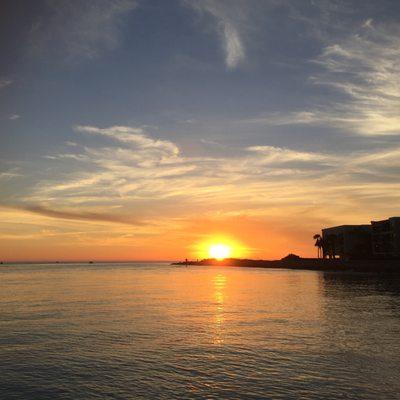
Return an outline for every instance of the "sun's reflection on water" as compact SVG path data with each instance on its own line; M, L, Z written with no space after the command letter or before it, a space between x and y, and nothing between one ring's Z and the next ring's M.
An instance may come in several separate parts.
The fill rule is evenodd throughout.
M214 317L214 323L215 331L214 344L223 344L224 340L223 335L223 325L225 320L224 315L224 309L225 291L227 280L226 276L221 273L219 273L213 277L214 293L215 312Z

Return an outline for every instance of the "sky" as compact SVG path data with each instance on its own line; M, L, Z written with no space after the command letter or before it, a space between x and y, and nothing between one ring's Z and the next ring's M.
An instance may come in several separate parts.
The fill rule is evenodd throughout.
M303 256L316 256L312 236L324 227L336 225L366 223L400 214L400 1L291 0L2 0L0 18L0 260L172 260L201 257L209 243L229 243L235 257L280 258L291 252Z

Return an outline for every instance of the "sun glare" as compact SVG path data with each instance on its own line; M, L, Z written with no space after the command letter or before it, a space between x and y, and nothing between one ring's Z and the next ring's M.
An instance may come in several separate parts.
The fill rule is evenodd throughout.
M242 258L248 256L248 249L242 243L235 239L226 235L212 234L208 237L206 237L201 241L193 245L193 255L199 259L212 258L219 260L222 260L228 258Z
M219 259L217 260L222 260L230 256L231 252L231 248L227 245L221 244L215 244L210 246L209 251L209 256L212 258Z

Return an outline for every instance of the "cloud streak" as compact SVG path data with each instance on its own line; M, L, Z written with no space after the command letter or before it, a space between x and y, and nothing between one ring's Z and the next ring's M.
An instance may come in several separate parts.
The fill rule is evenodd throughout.
M38 214L48 217L59 219L76 220L102 222L123 224L132 225L142 225L144 221L137 220L130 218L125 215L121 216L107 214L103 212L96 213L96 212L69 211L61 210L56 210L39 205L28 205L22 208L23 210Z
M90 126L83 126L79 125L75 127L76 131L95 135L99 135L107 137L119 142L130 144L140 149L149 151L152 150L156 150L160 152L160 154L171 155L178 155L179 151L177 146L169 141L161 140L157 139L157 140L152 139L147 136L143 128L139 128L122 126L115 126L103 129L101 128Z
M261 159L264 164L279 165L291 162L313 163L317 165L321 163L326 163L333 162L338 159L334 156L317 153L298 151L293 150L289 149L270 146L252 146L247 148L247 150L259 154Z
M13 80L5 78L0 78L0 89L2 89L12 84L13 82Z
M236 69L245 59L245 49L241 33L239 27L240 24L238 20L245 14L244 2L220 1L211 0L199 1L194 0L184 2L200 13L206 13L214 17L216 29L222 41L225 54L225 60L226 66L230 69Z
M223 31L224 38L225 42L226 62L227 67L232 69L235 68L244 60L245 56L244 48L241 39L237 30L232 23L227 22L222 19Z

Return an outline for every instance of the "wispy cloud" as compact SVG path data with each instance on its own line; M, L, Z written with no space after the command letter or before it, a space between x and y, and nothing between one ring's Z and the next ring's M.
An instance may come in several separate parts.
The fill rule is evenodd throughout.
M21 177L22 175L19 171L19 169L18 168L14 168L7 171L0 172L0 181L3 180L9 180L17 177Z
M258 207L261 214L276 207L294 207L299 204L313 203L316 197L322 205L334 196L338 205L344 199L359 197L368 192L368 196L392 196L400 166L399 162L400 148L381 149L340 155L269 146L256 146L246 147L237 155L218 157L189 157L182 154L176 144L169 140L152 138L143 128L120 126L101 128L93 126L76 126L76 132L93 135L112 141L101 145L97 138L91 146L85 145L67 146L74 152L49 155L47 161L53 163L51 176L46 179L41 178L19 202L19 207L51 216L62 218L123 222L125 218L131 224L132 210L146 220L153 216L175 218L198 212L205 212L220 207L227 213L238 210L253 213Z
M241 2L206 0L199 1L195 0L188 0L184 2L189 5L199 12L209 14L216 20L216 28L222 41L225 54L225 58L226 66L230 69L236 68L239 64L245 60L245 48L239 26L239 21L245 14L245 3Z
M16 120L20 118L20 115L16 114L12 114L9 118L11 120Z
M325 121L333 123L364 135L395 135L400 134L400 118L398 112L400 108L400 30L396 27L375 27L371 20L367 20L359 33L352 35L344 42L327 46L315 62L323 68L324 72L311 78L314 84L327 86L344 95L342 101L332 104L329 108L314 111L314 122Z
M156 139L156 140L152 139L145 134L145 130L143 128L139 128L122 126L115 126L103 129L101 128L90 126L83 126L79 125L75 127L75 131L105 136L120 142L133 145L141 149L150 150L157 150L166 154L177 155L179 151L178 147L169 141Z
M241 39L238 32L233 24L225 21L223 24L223 32L225 41L226 63L229 68L233 68L237 67L240 62L243 61L245 56L244 49Z
M27 205L22 209L30 212L39 214L44 216L53 218L62 219L94 221L123 224L134 225L139 225L144 223L138 219L134 219L125 215L120 216L113 214L109 214L102 212L97 213L95 212L56 210L44 206L38 205Z
M310 101L307 108L294 111L278 112L267 112L254 117L245 119L245 121L264 125L278 126L287 125L310 125L330 128L334 127L346 133L368 136L400 135L400 117L398 111L400 107L400 29L390 24L384 24L380 25L371 19L366 19L363 23L346 34L341 34L335 42L325 43L319 55L310 61L310 65L316 66L320 69L309 77L307 84L312 88L324 89L324 95L317 98L318 103Z
M13 82L13 80L5 78L0 78L0 89L4 88L12 84Z
M365 21L358 33L351 35L344 41L326 46L320 55L313 62L321 67L322 71L309 79L313 85L324 86L333 91L330 97L331 101L314 108L300 112L290 113L286 116L279 116L269 115L266 119L272 123L283 124L305 124L335 126L346 131L368 136L385 135L400 135L400 117L398 112L400 105L400 30L396 27L390 26L375 26L371 19Z
M55 2L47 2L49 16L38 19L32 27L30 35L30 51L36 54L58 54L65 60L74 61L78 59L91 59L97 57L107 50L114 50L118 45L121 38L121 26L123 22L123 18L137 6L137 1L133 0L87 0L83 2L73 2L66 0L62 0Z
M252 146L247 148L250 151L259 154L261 159L263 163L268 164L280 165L285 163L294 162L315 163L315 165L322 163L331 163L337 161L337 158L331 155L326 155L319 153L297 151L289 149L270 146Z

